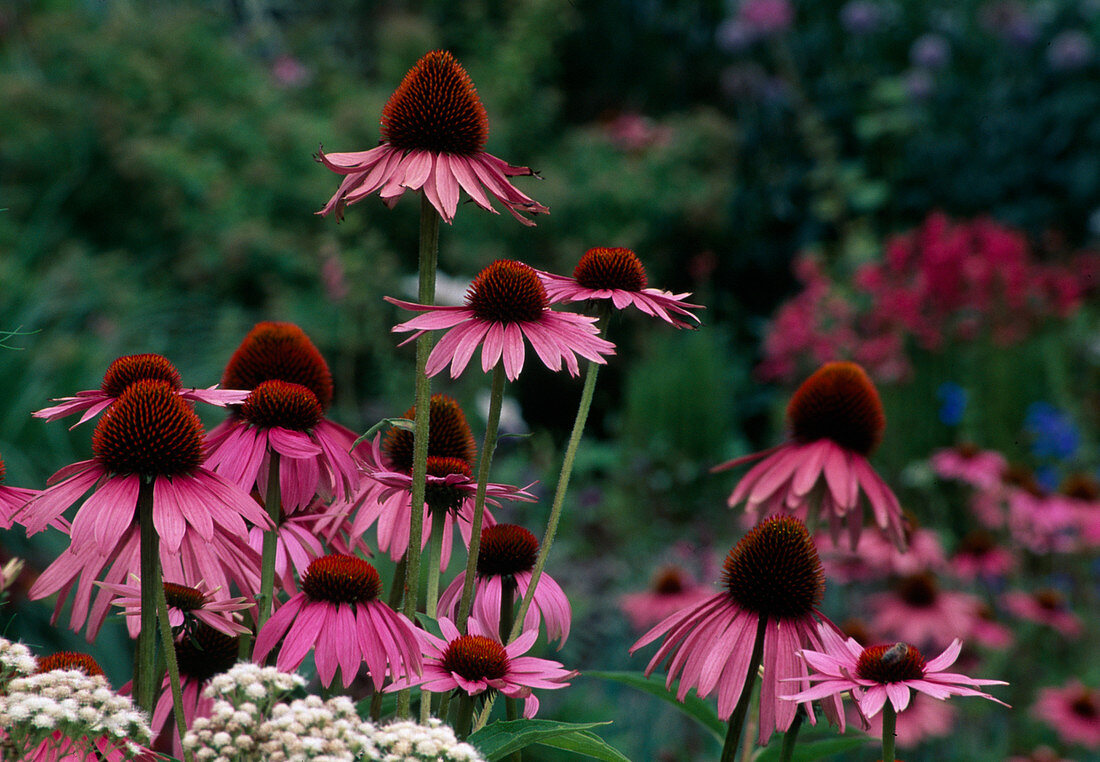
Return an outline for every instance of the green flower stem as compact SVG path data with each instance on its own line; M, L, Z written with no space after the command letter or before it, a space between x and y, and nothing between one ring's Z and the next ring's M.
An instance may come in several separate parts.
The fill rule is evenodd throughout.
M274 526L264 532L262 551L260 592L257 600L258 606L256 629L257 635L271 615L274 601L274 589L278 534L281 517L280 454L271 448L269 452L269 464L265 502L266 511Z
M432 334L426 331L418 337L416 343L416 362L414 444L411 495L411 512L409 542L405 560L406 571L403 587L404 602L402 611L410 621L414 621L419 601L421 548L420 541L423 529L423 511L418 508L425 503L431 388L425 369L432 345ZM422 193L419 244L419 276L418 299L421 304L434 305L438 249L439 217L426 195ZM410 693L408 689L398 692L397 717L403 719L410 717Z
M162 568L158 556L156 567L156 611L159 624L160 639L163 649L173 701L173 712L179 737L182 742L187 730L184 712L179 670L174 646L175 640L172 634L167 603L164 588ZM193 762L193 757L190 750L184 748L184 758L186 762Z
M896 722L896 712L891 702L887 700L883 708L882 729L882 762L894 762L895 758Z
M474 698L464 692L460 692L458 702L456 706L457 710L454 728L457 737L461 740L465 740L470 733L473 720L474 706Z
M751 701L758 670L762 660L762 655L767 622L767 617L760 617L756 636L745 682L741 695L731 717L720 760L724 762L733 762L736 756L742 731Z
M482 710L473 726L472 732L475 732L485 727L492 712L496 698L500 694L494 693L486 700Z
M474 512L472 519L470 544L463 588L456 625L459 632L465 632L467 620L471 609L479 552L487 486L490 469L496 444L505 380L505 370L502 360L494 367L486 429L480 458Z
M158 587L162 587L159 576L159 538L153 522L153 483L142 477L138 497L138 513L140 544L140 571L141 629L137 638L135 672L133 683L135 702L139 708L151 715L154 707L157 687L156 650L157 627L156 592Z
M513 576L509 575L502 578L501 604L499 630L501 640L505 643L513 623L514 599L517 586ZM520 719L519 700L514 698L505 697L505 703L506 719L510 721ZM513 762L522 762L522 750L517 750L510 755L509 759Z
M588 361L585 373L585 380L573 428L564 457L546 529L532 573L531 579L516 614L509 641L513 640L521 634L523 622L531 604L557 530L565 495L567 491L577 452L592 402L600 364ZM597 324L601 338L606 338L606 328L609 317L604 313Z
M779 762L791 762L794 749L797 742L797 737L803 722L805 716L806 710L799 706L792 724L784 735Z
M442 509L438 510L432 509L431 513L432 519L432 530L430 538L428 576L426 599L426 614L433 619L437 617L443 535L443 529L446 517L446 511ZM431 715L431 694L422 690L420 712L421 724L426 724Z

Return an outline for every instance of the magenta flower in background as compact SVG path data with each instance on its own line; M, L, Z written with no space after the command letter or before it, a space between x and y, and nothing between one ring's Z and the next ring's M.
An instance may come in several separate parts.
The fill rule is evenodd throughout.
M513 166L484 151L489 129L487 115L469 75L449 52L436 50L424 55L413 67L384 106L381 121L382 143L371 150L348 153L318 153L318 158L328 169L345 176L338 190L318 214L334 213L341 220L345 207L378 192L384 203L392 207L407 190L421 190L445 222L452 223L457 209L460 187L481 208L497 214L489 199L490 195L518 220L529 227L535 224L521 214L549 213L549 209L523 194L511 184L510 177L536 174L527 167Z
M981 489L989 489L998 485L1007 466L1007 461L1001 453L994 451L983 451L972 445L964 443L951 448L939 449L931 456L930 461L933 470L940 478L961 480Z
M763 38L773 36L783 32L790 28L794 20L794 9L788 0L742 0L737 10L737 19L749 32L753 38Z
M639 630L652 627L674 613L699 603L713 594L711 589L695 580L686 570L674 565L670 565L661 569L654 577L648 590L623 595L619 599L619 606L631 623L632 627Z
M942 572L947 566L944 550L936 530L918 528L908 532L909 544L905 552L901 551L885 537L876 533L862 533L854 550L844 542L835 543L828 533L820 532L814 537L827 576L846 582L879 579L894 575L906 576L924 571Z
M542 271L537 271L544 284L550 304L595 300L610 301L615 308L621 310L631 305L646 314L662 320L678 328L691 327L690 323L678 318L682 315L699 324L699 319L690 310L703 308L684 301L691 293L676 294L648 287L645 269L635 253L629 249L596 247L587 251L575 268L573 278Z
M245 398L247 392L231 389L218 389L216 385L205 389L183 388L181 375L168 359L158 354L139 354L117 358L107 369L100 389L77 392L75 396L56 399L59 404L36 411L33 416L50 421L81 412L82 416L72 428L93 418L111 405L129 385L139 380L161 380L169 384L177 394L190 401L199 401L219 406L238 404Z
M331 685L339 666L344 688L351 685L364 661L368 667L375 689L380 691L388 673L397 678L420 674L422 666L420 648L415 629L405 618L378 599L382 589L380 578L372 565L354 556L332 554L312 561L301 581L301 590L276 610L257 635L253 658L260 662L282 640L276 664L281 671L294 671L312 648L318 674L323 686Z
M571 375L579 375L578 354L593 362L605 364L604 356L614 354L614 345L598 336L595 317L551 311L545 287L536 271L528 265L512 260L496 260L479 274L470 285L464 306L430 306L406 302L387 297L387 301L405 309L427 313L393 327L393 332L413 332L406 344L426 331L450 329L437 343L429 356L426 368L427 375L434 376L450 364L452 379L460 376L477 348L481 346L482 370L486 373L503 360L508 380L514 381L522 371L525 354L525 340L530 343L541 361L551 370L560 371L563 359Z
M669 657L667 688L679 677L678 700L683 701L692 687L702 699L717 689L719 718L729 720L744 690L759 627L764 626L763 677L760 698L759 741L763 745L775 731L787 731L797 712L796 704L777 700L782 681L807 675L795 653L807 646L823 648L819 629L836 629L817 609L824 594L824 575L812 540L800 520L787 516L775 516L757 525L729 552L724 565L723 582L725 589L665 619L630 647L632 653L664 636L662 645L646 667L646 676ZM826 715L843 730L844 720L838 697L823 705Z
M950 560L950 568L952 573L961 580L970 581L980 577L988 579L1004 577L1015 568L1017 560L1015 554L1007 548L1000 546L993 535L985 530L979 529L967 533L959 542Z
M502 599L507 593L516 603L527 593L539 549L539 542L531 532L520 526L509 524L498 524L482 529L471 615L478 619L486 632L500 632ZM543 572L522 625L524 630L539 630L541 619L545 619L548 640L559 640L559 649L568 638L572 615L571 606L563 590L549 575ZM456 617L465 580L465 570L440 594L438 609L451 619ZM505 626L510 632L511 622Z
M1076 639L1082 635L1084 628L1081 618L1071 610L1064 594L1052 588L1046 588L1031 593L1015 590L1006 591L1001 597L1001 604L1016 617L1053 628L1067 638Z
M1031 714L1054 729L1064 743L1079 745L1089 749L1100 749L1100 692L1085 685L1076 679L1071 679L1062 687L1048 687L1040 690L1036 701L1031 708Z
M927 571L896 580L892 592L871 596L869 602L873 613L870 626L874 632L921 646L943 647L958 639L971 637L975 622L979 619L982 603L980 599L967 593L941 590L936 576Z
M173 629L191 632L201 623L230 637L249 631L234 614L252 607L254 603L243 597L217 599L202 581L192 586L171 582L163 582L169 617L169 624ZM113 597L110 604L124 608L128 632L131 638L137 638L140 631L141 593L138 577L134 576L131 584L97 583Z
M525 700L523 716L530 719L537 713L539 702L532 689L559 689L569 686L568 681L579 673L566 669L558 662L524 655L538 638L538 630L527 630L507 646L501 644L494 633L485 630L475 617L468 620L468 634L461 635L451 619L441 618L438 623L446 641L421 630L416 631L422 642L425 656L423 675L414 678L410 675L399 678L384 690L389 692L420 685L423 690L433 692L462 691L472 697L495 689L510 698Z
M896 712L901 713L908 708L913 690L941 700L954 696L977 696L1008 706L1003 702L976 688L988 685L1008 685L1004 681L973 678L945 671L957 660L963 644L957 638L938 656L926 662L921 653L911 645L902 642L892 645L880 645L864 648L851 638L845 639L832 629L820 626L820 635L825 647L823 651L803 650L799 655L814 671L808 679L816 684L796 694L781 697L790 701L807 701L835 697L849 691L861 715L867 719L879 714L888 699Z
M807 513L813 507L827 518L834 543L845 526L853 549L858 544L862 527L861 495L871 507L878 528L902 551L908 546L900 504L888 485L874 472L867 459L881 439L886 420L878 392L863 369L852 362L827 363L807 379L792 396L786 412L793 438L781 446L723 463L710 470L721 471L763 458L738 483L728 501L730 508L744 501L746 511L761 517L779 512Z

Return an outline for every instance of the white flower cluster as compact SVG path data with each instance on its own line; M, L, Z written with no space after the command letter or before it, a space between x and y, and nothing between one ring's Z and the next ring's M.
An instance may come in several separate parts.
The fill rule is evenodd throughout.
M432 717L426 727L411 721L397 721L376 730L371 739L377 750L377 760L383 762L484 762L483 758L473 746L458 741L451 727Z
M273 710L272 717L260 729L260 735L267 740L259 746L264 758L273 762L297 762L301 760L315 760L329 762L379 759L371 742L374 725L359 718L352 700L342 695L323 702L318 696L309 696L305 699L277 705Z
M23 677L31 675L36 671L37 665L36 661L28 648L21 643L0 638L0 693L3 693L8 682L17 677Z
M63 739L103 739L122 748L130 748L131 741L147 745L151 734L147 719L133 705L129 697L120 696L113 692L103 675L90 676L81 670L54 670L44 673L14 678L7 685L4 695L0 695L0 728L5 728L16 748L31 749L54 736Z
M304 687L306 681L297 674L282 672L274 667L263 667L250 662L240 662L227 671L211 678L205 693L208 697L227 702L235 707L240 707L243 703L255 704L259 716L266 716L275 704L297 688Z

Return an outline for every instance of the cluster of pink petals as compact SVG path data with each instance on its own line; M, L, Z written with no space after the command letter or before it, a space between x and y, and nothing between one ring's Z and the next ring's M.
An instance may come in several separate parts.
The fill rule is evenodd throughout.
M1089 749L1100 749L1100 706L1100 691L1087 687L1076 679L1072 679L1062 687L1048 687L1040 690L1036 702L1031 708L1031 714L1054 729L1060 738L1066 743L1079 745Z
M965 450L955 447L937 450L931 457L930 463L935 474L942 478L964 481L979 489L988 489L999 485L1007 465L1005 457L997 451Z
M275 646L283 641L275 664L281 671L294 671L312 648L318 675L324 685L331 685L339 666L344 688L350 686L364 661L368 667L375 689L380 691L388 674L398 677L421 673L422 663L417 631L406 618L378 600L353 603L338 603L310 598L305 592L298 592L278 608L257 635L253 658L261 663Z
M849 691L861 714L867 719L879 714L888 699L896 712L901 713L909 706L912 690L940 700L953 696L978 696L1008 706L1003 702L976 688L987 685L1007 685L1004 681L973 678L945 671L957 660L963 644L957 638L939 655L924 664L922 678L883 683L858 677L858 661L864 650L853 638L845 639L834 630L820 626L821 639L824 644L824 651L802 650L799 654L814 671L808 679L816 685L782 699L803 702L834 697Z
M322 532L320 525L329 523L333 517L329 512L321 511L316 513L300 511L284 517L275 530L276 549L275 554L275 577L283 589L289 591L296 591L295 572L300 576L305 573L311 561L325 554L325 548L319 536ZM257 554L262 554L264 538L268 531L253 526L249 531L248 544Z
M250 631L233 614L250 608L253 604L244 597L232 597L214 598L214 593L202 581L185 585L199 591L203 596L202 605L198 608L185 611L175 607L169 602L168 612L169 623L172 628L178 628L184 625L187 617L193 617L216 630L232 637ZM127 629L131 638L136 638L140 632L141 592L139 580L134 577L136 583L123 584L99 583L101 587L113 596L111 604L125 609Z
M941 590L934 593L931 601L917 605L908 602L895 592L872 595L869 599L869 606L874 612L870 622L872 630L892 638L922 647L928 646L943 647L960 638L971 638L983 604L980 599L968 593Z
M572 610L568 599L558 583L548 574L543 573L535 590L531 605L525 615L523 629L538 631L544 617L548 640L559 640L559 648L567 641L571 624ZM502 577L495 575L484 576L476 575L471 615L481 623L486 632L500 632L501 603L504 587ZM438 605L439 610L452 619L456 619L466 575L464 571L441 593ZM530 570L514 573L515 586L512 590L513 599L518 602L527 592L532 576Z
M105 736L93 739L88 737L70 738L57 731L49 738L44 740L33 749L23 750L18 762L153 762L166 759L155 752L132 741L128 741L123 744L115 742ZM3 731L0 729L0 742L3 738Z
M746 456L715 466L712 471L726 470L754 460L762 459L741 478L727 501L731 508L744 501L746 511L760 518L784 512L803 518L811 505L819 505L818 511L828 520L830 534L835 542L846 527L851 547L858 546L863 524L861 497L865 497L873 513L876 525L900 550L906 548L906 536L899 500L862 454L841 446L829 439L824 438L805 443L793 440L774 448Z
M603 288L595 289L582 286L574 278L537 270L551 304L595 300L609 300L618 311L633 306L645 314L662 320L678 328L692 327L691 323L681 320L679 316L686 317L698 324L700 319L689 310L702 309L701 305L691 304L684 301L691 293L676 294L655 288L635 290Z
M995 546L981 552L975 552L963 550L957 551L951 558L949 564L952 574L963 581L972 581L977 578L983 578L988 579L1005 577L1017 566L1017 559L1014 553L1006 547Z
M406 190L421 190L445 222L452 223L457 209L460 187L483 209L497 214L488 197L492 196L523 224L533 226L533 222L519 213L549 213L549 209L533 200L513 186L508 178L515 176L529 176L535 174L527 167L513 166L484 151L466 155L416 149L407 151L385 142L374 148L362 152L327 153L320 149L317 157L328 169L345 176L338 189L319 214L323 216L334 212L340 220L344 208L378 192L383 202L392 208Z
M1009 612L1019 618L1052 628L1067 638L1075 639L1080 637L1084 630L1084 625L1080 617L1072 611L1059 594L1052 592L1035 594L1017 590L1011 590L1002 594L1001 603ZM1046 596L1051 596L1048 600Z
M538 630L528 630L503 648L507 658L504 676L497 678L468 679L444 667L441 659L449 644L462 636L452 621L445 617L438 620L444 640L422 630L416 630L422 642L424 657L423 675L414 678L410 675L399 679L385 689L389 692L420 685L423 690L438 693L461 690L472 697L495 689L510 698L525 700L523 716L527 718L535 717L539 706L539 701L532 689L559 689L569 686L568 681L579 673L566 669L559 662L535 657L523 656L535 642L538 636ZM498 639L496 632L484 629L477 619L471 618L467 624L469 635Z
M690 606L697 604L714 594L713 589L698 582L685 571L678 568L670 568L665 570L664 574L676 574L678 578L677 589L666 591L652 587L648 590L623 595L619 599L619 606L634 628L638 630L649 628L677 612Z
M827 577L845 582L875 580L895 575L907 576L927 570L939 572L947 567L945 553L937 531L921 528L908 533L909 543L906 551L902 552L892 543L880 534L862 533L855 548L844 542L836 543L828 533L818 533L814 538Z
M615 353L614 344L599 337L595 317L544 309L537 320L505 323L480 319L469 306L431 306L412 303L385 297L387 301L405 309L426 313L393 327L393 332L414 332L402 345L429 331L450 329L438 341L428 358L426 372L429 377L437 374L449 365L451 378L459 377L480 345L481 349L481 367L487 373L502 361L508 380L514 381L523 369L525 357L525 340L529 342L544 365L551 370L560 371L563 363L572 376L579 375L578 355L598 364L606 364L604 357Z
M59 404L35 411L32 416L52 421L80 412L84 413L71 429L91 419L108 408L117 398L97 389L77 392L75 396L53 399ZM241 404L248 395L249 391L220 389L215 385L204 389L192 388L183 388L176 390L177 394L184 399L194 402L202 402L220 407Z
M16 516L27 503L38 495L39 491L30 489L0 485L0 529L11 529ZM67 528L67 524L54 524L59 528Z

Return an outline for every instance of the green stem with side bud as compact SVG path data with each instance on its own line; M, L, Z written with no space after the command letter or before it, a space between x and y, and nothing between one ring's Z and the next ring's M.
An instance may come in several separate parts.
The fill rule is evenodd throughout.
M752 654L749 661L748 670L743 688L737 704L730 718L726 737L720 758L721 762L732 762L736 757L743 728L750 704L758 672L762 659L765 634L768 620L766 616L762 616L759 620Z

